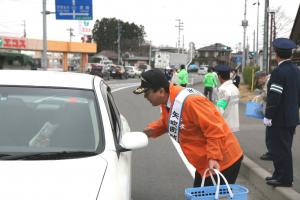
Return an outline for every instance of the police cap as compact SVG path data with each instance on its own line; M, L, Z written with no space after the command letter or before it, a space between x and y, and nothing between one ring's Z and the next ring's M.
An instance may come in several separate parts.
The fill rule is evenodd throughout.
M218 72L230 72L230 70L231 70L229 66L225 65L218 65L215 67L215 71Z
M140 94L145 92L149 90L150 89L157 89L164 88L169 86L169 83L165 76L163 72L157 69L153 69L146 71L141 74L141 84L138 88L133 91L134 94Z
M291 40L286 38L278 38L273 41L273 46L278 49L288 50L292 50L292 49L296 48L296 43L295 45L294 41Z

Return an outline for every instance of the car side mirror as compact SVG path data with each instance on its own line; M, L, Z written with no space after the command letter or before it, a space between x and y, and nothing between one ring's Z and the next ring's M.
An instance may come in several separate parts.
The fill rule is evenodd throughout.
M121 151L127 151L142 148L147 146L148 144L148 138L146 134L142 132L126 132L122 137L119 144L122 149L118 149Z

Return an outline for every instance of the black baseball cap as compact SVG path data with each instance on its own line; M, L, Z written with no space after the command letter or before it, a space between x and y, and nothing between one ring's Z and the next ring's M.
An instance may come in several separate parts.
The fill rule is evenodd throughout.
M134 94L140 94L145 92L150 89L158 89L162 88L169 87L169 83L165 76L163 72L157 69L152 69L147 71L146 71L141 74L141 84L138 88L133 91Z

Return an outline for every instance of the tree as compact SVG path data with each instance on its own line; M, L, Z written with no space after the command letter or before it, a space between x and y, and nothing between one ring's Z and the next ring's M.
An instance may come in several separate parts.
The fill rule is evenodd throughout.
M120 41L121 47L121 51L133 51L138 49L144 42L144 38L146 34L144 30L144 26L141 25L139 26L133 23L124 22L115 18L102 18L101 21L96 20L94 27L92 31L93 35L93 39L97 42L97 51L99 52L102 50L111 50L116 51L118 47L118 24L119 22L121 37Z
M277 38L280 37L289 37L289 35L291 31L294 20L287 16L281 8L281 6L279 6L275 11L275 35Z

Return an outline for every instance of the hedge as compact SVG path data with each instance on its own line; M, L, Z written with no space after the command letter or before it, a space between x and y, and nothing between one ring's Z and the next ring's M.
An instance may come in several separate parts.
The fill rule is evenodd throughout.
M244 84L248 85L250 89L252 86L252 80L254 80L254 77L253 77L255 73L255 72L259 71L259 67L253 66L246 66L243 71L243 76Z

